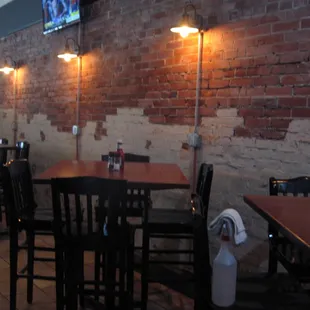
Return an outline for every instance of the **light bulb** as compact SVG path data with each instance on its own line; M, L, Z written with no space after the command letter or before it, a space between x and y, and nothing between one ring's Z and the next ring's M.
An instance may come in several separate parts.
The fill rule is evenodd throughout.
M71 57L70 56L66 54L65 56L64 54L64 59L66 62L70 62L71 61Z
M8 75L11 71L10 68L5 67L4 69L3 67L3 72Z
M186 38L189 34L196 33L199 31L198 28L191 27L185 26L180 26L182 27L177 27L171 28L171 31L175 33L179 33L180 34L182 38Z
M11 72L15 70L14 69L6 66L2 68L1 67L0 71L7 75Z
M190 31L189 32L187 27L182 27L180 30L180 34L182 38L185 38L189 35Z

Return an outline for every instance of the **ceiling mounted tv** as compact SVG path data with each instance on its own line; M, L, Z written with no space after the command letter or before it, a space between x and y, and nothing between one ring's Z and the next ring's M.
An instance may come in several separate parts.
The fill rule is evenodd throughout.
M56 31L76 23L80 22L80 0L42 0L43 24L43 33L46 34Z

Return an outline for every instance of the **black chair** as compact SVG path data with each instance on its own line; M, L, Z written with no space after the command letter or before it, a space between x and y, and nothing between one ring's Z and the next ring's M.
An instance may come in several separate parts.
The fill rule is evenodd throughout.
M31 173L29 163L25 160L13 160L8 163L2 168L4 195L4 199L9 218L10 250L10 310L16 310L17 279L21 278L27 278L27 302L32 304L33 296L33 280L38 279L55 281L56 277L50 276L34 275L34 264L36 261L55 262L54 258L39 257L35 256L35 251L55 252L54 248L48 247L39 247L35 246L35 237L38 235L52 235L52 227L53 213L46 210L42 211L37 207L34 197ZM27 266L23 268L20 272L17 269L18 253L21 250L27 250ZM26 244L19 245L18 240L18 233L23 230L26 232L27 240Z
M144 210L144 205L145 201L150 199L150 191L143 189L136 188L134 189L130 188L127 192L127 205L128 209L127 211L128 217L138 217L142 218ZM126 162L132 162L149 163L150 161L150 157L145 155L141 155L130 153L125 153L125 164L126 166ZM108 161L108 155L101 155L101 160L104 161ZM135 225L135 229L143 227L140 225ZM139 248L135 248L137 249L141 249L141 247Z
M7 161L7 150L5 149L1 149L0 147L0 165L4 165ZM0 138L0 145L8 145L8 139L2 138Z
M56 256L60 258L56 260L56 268L57 280L63 280L66 288L65 301L66 309L77 310L77 296L79 291L82 299L88 295L97 297L101 295L105 295L105 304L107 309L115 309L115 298L118 297L120 309L132 309L133 283L133 255L134 231L127 221L127 208L126 203L127 181L103 179L90 177L79 177L75 178L53 179L52 184L53 209L54 213L54 231ZM102 277L93 281L84 281L84 276L80 273L83 269L83 259L84 251L91 251L102 254L105 259ZM65 253L65 278L61 278L63 271L62 257ZM96 198L100 202L97 211L97 221L94 215ZM101 306L92 299L85 299L97 308ZM94 286L94 289L84 289L85 284ZM116 281L116 266L120 270ZM56 296L62 298L61 290ZM84 216L82 205L86 206ZM99 289L104 284L104 290ZM118 259L118 266L114 265ZM73 218L77 218L74 223ZM84 300L80 303L84 305Z
M148 211L151 206L151 196L150 190L144 189L134 188L136 189L131 188L127 190L127 211L128 217L135 218L139 218L145 222L143 223L148 223ZM127 162L148 163L150 162L150 157L146 155L143 155L131 153L125 153L125 167ZM142 238L144 241L148 239L144 235L142 224L132 224L136 230L138 229L142 229ZM136 254L135 257L141 257L138 252L141 252L145 246L139 246L135 245L134 250ZM141 259L135 259L134 264L136 269L141 269L142 266ZM101 161L108 161L108 155L101 155ZM97 256L95 260L95 265L99 264L98 263L99 259ZM137 303L140 304L140 302Z
M210 268L209 257L208 240L206 228L206 221L208 210L210 193L213 176L213 165L203 163L200 168L196 190L191 196L192 207L186 210L170 209L150 209L149 213L149 217L143 228L145 237L146 238L143 242L143 261L142 284L142 309L146 309L147 305L148 289L148 283L153 282L158 282L163 284L176 283L176 277L164 276L155 270L155 274L149 275L150 265L159 264L172 266L177 265L192 266L194 269L194 275L182 280L187 281L194 281L195 285L195 293L200 295L195 298L195 310L202 306L201 295L207 296L205 303L210 296ZM149 243L151 238L158 239L181 239L192 240L193 244L193 250L149 249ZM191 259L182 261L170 259L160 259L150 258L150 254L156 254L177 255L186 254L193 256L193 262ZM192 219L199 215L203 220L203 222L198 230L200 234L193 233L197 227L192 226L196 222Z
M310 282L310 265L309 256L307 258L302 251L301 251L292 243L278 232L271 224L268 227L269 251L269 255L268 276L271 276L277 273L278 260L289 273L297 278L301 282ZM269 179L269 194L272 196L276 196L281 195L286 196L290 195L295 196L301 196L307 197L310 193L310 177L301 177L289 179L277 179L273 177ZM292 212L294 212L294 207L292 204Z
M15 159L29 159L30 145L27 141L18 141L16 144L17 150L15 152Z
M0 176L0 222L2 222L3 218L3 210L2 208L4 204L3 199L3 187L1 177L1 173ZM3 148L1 149L0 147L0 166L3 166L7 161L7 149ZM8 140L5 138L0 138L0 145L8 145Z

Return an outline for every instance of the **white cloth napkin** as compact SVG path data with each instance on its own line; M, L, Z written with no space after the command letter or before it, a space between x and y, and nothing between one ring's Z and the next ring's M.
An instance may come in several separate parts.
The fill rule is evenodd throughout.
M234 209L229 208L231 209L226 209L222 212L209 224L208 229L210 231L217 235L220 235L222 230L223 224L226 224L230 237L234 238L235 245L238 245L245 242L247 238L247 236L243 222L241 217L239 213Z

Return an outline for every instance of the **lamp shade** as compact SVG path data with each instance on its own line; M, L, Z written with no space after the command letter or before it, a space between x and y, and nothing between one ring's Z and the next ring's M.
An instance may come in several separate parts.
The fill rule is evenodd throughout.
M58 58L63 59L67 62L69 62L73 59L78 57L79 52L79 48L77 46L76 49L73 49L69 47L68 40L67 40L64 51L58 55ZM75 41L74 42L75 44Z
M8 64L7 60L5 60L4 65L1 69L0 67L0 72L3 72L4 74L8 74L13 71L15 70L14 66Z
M179 33L183 38L187 37L189 34L198 33L199 29L196 24L196 21L192 18L186 13L185 12L178 26L174 27L173 26L170 30L175 33Z

